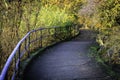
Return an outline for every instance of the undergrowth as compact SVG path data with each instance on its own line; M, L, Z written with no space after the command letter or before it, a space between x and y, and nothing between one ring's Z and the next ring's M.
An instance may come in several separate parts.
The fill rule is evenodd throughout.
M40 28L50 27L63 26L61 27L69 26L73 26L74 22L75 24L77 20L77 13L78 11L81 7L85 1L83 0L75 0L77 1L71 0L34 0L0 0L0 73L3 68L4 65L12 51L15 47L18 42L28 31ZM51 41L53 37L47 38L49 39L44 40L43 45L47 45L46 44L51 38ZM36 43L34 43L36 44L32 45L32 49L33 51L36 46L40 45ZM38 34L32 34L31 39L34 38L36 38L36 35L40 35L40 33ZM44 34L48 35L49 34L48 31L44 31ZM54 30L50 32L54 33ZM64 29L63 31L65 31ZM66 33L65 35L67 35Z
M95 44L90 47L90 51L89 56L96 60L96 61L106 73L106 74L110 75L106 77L110 77L111 79L118 80L120 79L119 74L114 71L113 66L114 65L112 65L107 62L106 63L104 59L106 59L102 57L100 51L101 48L100 47L98 43ZM104 52L104 51L103 50L103 52Z

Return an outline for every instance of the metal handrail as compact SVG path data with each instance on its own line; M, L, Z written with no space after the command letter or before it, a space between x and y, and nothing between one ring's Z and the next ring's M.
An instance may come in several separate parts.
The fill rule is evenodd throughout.
M56 36L57 34L57 33L56 29L59 28L59 30L61 30L59 33L58 35L61 33L65 32L60 29L64 29L63 28L65 29L66 27L54 27L52 28L41 28L34 30L29 31L18 43L14 49L9 57L6 62L0 75L0 80L4 80L7 79L8 75L7 77L8 72L8 68L9 69L14 57L16 57L14 56L18 53L19 56L18 57L15 62L15 64L14 68L15 68L13 73L12 76L11 80L14 80L16 75L19 73L20 65L20 61L22 57L25 53L26 52L28 52L28 56L30 53L29 52L31 51L27 49L29 48L31 43L32 43L32 41L37 41L39 38L39 41L42 41L43 40L42 37L43 36L42 31L48 29L49 33L50 31L50 29L54 29L54 31L53 35ZM68 27L68 32L70 33L74 32L73 35L74 33L73 37L74 36L76 35L75 32L76 31L78 35L79 31L78 26L71 26L73 27ZM30 38L30 36L32 33L36 33L37 32L41 32L40 36L38 36L40 37L31 41ZM25 44L24 51L21 51L21 46L25 41ZM26 41L28 38L28 42ZM42 44L41 42L41 46L42 48ZM72 36L71 34L69 37Z

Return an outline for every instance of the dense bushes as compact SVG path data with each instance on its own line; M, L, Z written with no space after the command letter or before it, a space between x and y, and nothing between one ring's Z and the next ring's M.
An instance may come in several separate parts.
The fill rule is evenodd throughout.
M21 19L22 13L21 3L19 2L9 3L2 0L1 2L0 0L0 5L1 3L0 8L0 30L1 28L0 33L0 44L1 48L0 51L1 49L0 54L0 70L1 70L7 59L12 50L13 48L14 50L15 45L16 45L20 38L19 33L19 29L18 29L20 26Z
M119 54L120 48L120 42L119 42L120 40L119 35L120 37L119 29L120 31L120 26L118 22L119 17L120 13L120 2L117 0L108 0L110 1L105 1L101 2L101 5L99 9L100 17L100 21L101 27L99 28L99 32L97 40L100 45L102 46L103 50L101 50L101 56L105 62L109 62L111 64L120 64L120 56L119 58L120 52ZM118 19L116 19L117 17Z
M83 15L78 17L80 17L79 22L83 23L84 27L87 28L92 29L98 31L98 36L97 34L96 41L98 42L99 46L100 47L94 50L97 50L98 52L97 54L95 52L94 56L96 54L96 58L97 57L99 56L104 62L111 64L120 64L120 46L119 48L120 44L120 36L119 38L120 34L119 32L120 28L120 21L119 23L120 17L120 1L116 0L100 0L100 1L96 3L95 1L96 6L95 10L96 11L91 14L81 14Z
M2 69L4 64L5 64L6 60L12 51L19 40L29 31L33 29L35 29L40 27L44 27L61 26L69 26L77 20L77 12L80 7L83 3L85 1L79 0L74 1L72 0L40 0L32 0L34 1L28 0L22 0L18 1L14 0L1 0L0 3L0 70Z
M98 2L96 3L97 5L95 11L94 13L93 11L93 13L89 15L90 14L82 14L82 16L80 16L79 22L81 22L84 26L84 28L87 28L92 29L98 32L97 36L96 37L97 46L95 43L95 46L91 47L91 54L98 62L102 64L107 71L111 76L115 76L115 78L115 80L119 80L120 79L119 74L118 75L118 76L116 76L117 74L116 73L120 73L120 1L118 0L100 0L98 4ZM116 79L117 78L119 79Z

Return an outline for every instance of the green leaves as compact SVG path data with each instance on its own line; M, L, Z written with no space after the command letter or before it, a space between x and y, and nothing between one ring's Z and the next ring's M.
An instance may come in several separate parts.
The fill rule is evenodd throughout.
M95 29L96 27L98 31L99 29L99 34L97 35L97 39L96 41L100 44L98 45L103 47L97 52L93 51L95 52L94 53L96 54L97 53L96 58L98 55L100 59L101 58L104 62L106 62L110 64L120 64L120 31L119 33L120 29L120 1L118 0L101 0L100 5L98 8L98 12L93 15L93 18L94 16L97 23L99 25L94 25ZM87 19L89 18L85 17L85 21L89 20ZM89 19L93 20L92 17ZM93 22L91 23L95 23L95 21ZM88 25L88 22L87 23ZM94 47L93 49L94 50Z
M100 15L101 19L102 17L104 21L100 21L103 22L101 24L105 26L103 27L111 27L115 25L116 25L115 17L119 17L120 13L120 3L118 2L116 1L118 0L105 0L107 1L103 1L100 8L99 9L99 13L102 13Z
M38 18L37 26L41 26L41 25L46 27L59 26L66 26L66 23L71 22L75 21L74 20L74 16L72 14L68 14L65 10L66 9L60 9L59 7L55 6L43 6L40 11Z

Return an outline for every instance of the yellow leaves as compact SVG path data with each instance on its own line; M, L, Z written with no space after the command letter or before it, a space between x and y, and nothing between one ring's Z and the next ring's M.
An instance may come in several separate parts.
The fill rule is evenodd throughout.
M108 0L110 1L106 0L107 1L103 1L101 4L101 7L99 8L100 18L103 18L100 20L102 25L107 28L108 27L109 28L115 25L116 25L116 17L119 18L120 12L120 2L119 4L118 0Z
M51 6L49 5L56 6L62 9L67 9L65 10L73 12L79 9L77 8L80 8L81 4L85 1L79 0L75 0L77 1L71 0L45 0L41 2L45 4L42 6L46 5L44 6Z
M117 18L116 20L117 17L119 22L120 15L119 17L120 13L120 1L118 0L100 0L100 6L98 6L98 12L95 13L89 16L88 15L86 16L79 16L79 23L83 24L85 27L89 27L91 29L98 30L99 32L98 36L97 34L97 38L96 40L99 44L99 45L104 47L104 49L101 49L100 53L99 51L100 58L101 56L103 60L104 59L105 62L106 58L108 63L110 59L111 62L109 63L114 64L120 64L120 55L119 57L120 51L120 31L119 33L120 29L120 25L115 22L117 22ZM107 54L107 51L113 47L114 48L112 53L112 55L110 58ZM97 1L95 0L97 2L99 1L97 0Z
M96 28L101 28L102 26L102 24L98 23L94 26L96 26Z
M7 4L6 0L4 0L4 5L5 3L6 8L8 8L8 4Z
M120 30L119 26L116 26L112 27L112 29L107 29L101 32L102 33L98 35L97 41L100 45L104 43L104 45L103 45L105 48L105 52L102 54L100 55L103 56L102 58L108 58L110 62L110 64L120 64L120 59L119 54L120 48L119 44L120 46L120 36L119 38L120 35L119 30ZM106 57L105 57L102 55L106 55Z
M117 31L119 31L119 28L120 26L113 26L112 30L116 32Z
M2 0L2 5L0 0L0 8L1 12L0 17L1 19L0 24L0 28L2 24L2 33L0 35L0 40L1 38L0 45L0 49L2 46L2 48L0 52L6 53L4 55L6 60L8 56L9 56L11 52L20 38L22 37L30 30L41 27L65 26L71 25L74 21L75 19L73 14L75 10L77 10L80 6L78 5L82 3L82 0L21 0L21 2L18 2L18 0L11 0L10 4L9 2L8 4L8 0ZM3 59L0 61L3 62ZM32 46L33 47L36 45ZM34 35L33 37L35 37ZM3 63L2 65L4 65Z
M65 26L66 24L64 23L69 22L73 22L74 20L74 16L72 14L68 14L66 11L66 9L62 9L54 5L55 6L52 5L48 7L43 6L40 11L40 13L38 17L38 22L37 26L41 26L40 22L41 24L42 22L43 26L47 27L58 26Z

